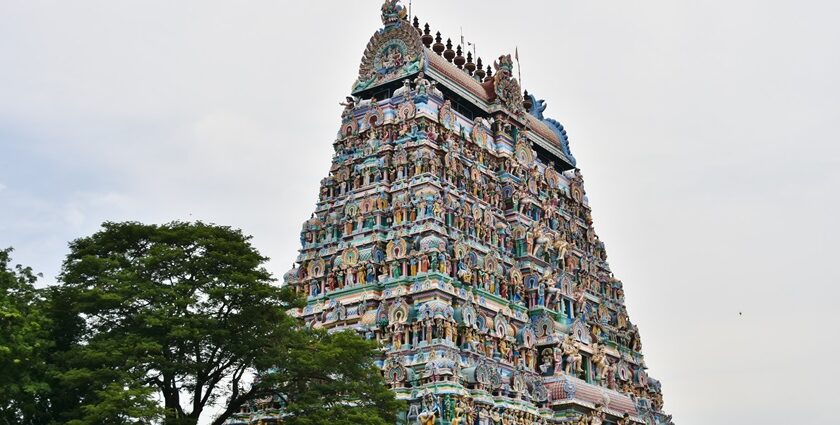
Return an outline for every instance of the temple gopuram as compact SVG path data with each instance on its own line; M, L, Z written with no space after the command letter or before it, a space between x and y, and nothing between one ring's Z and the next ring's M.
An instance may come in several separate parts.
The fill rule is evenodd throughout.
M627 315L622 284L609 269L605 247L595 232L581 175L570 149L567 133L558 121L544 116L545 102L522 90L512 72L514 64L510 54L495 57L491 66L448 41L410 17L397 0L389 0L381 7L383 27L374 33L364 52L357 80L345 102L329 175L322 181L316 211L302 226L300 255L283 279L309 301L296 314L309 325L334 331L354 330L384 347L378 365L398 398L407 401L408 409L399 417L402 424L440 425L613 424L673 424L663 412L661 384L647 374L638 330ZM268 400L227 422L233 424L282 424L282 409Z

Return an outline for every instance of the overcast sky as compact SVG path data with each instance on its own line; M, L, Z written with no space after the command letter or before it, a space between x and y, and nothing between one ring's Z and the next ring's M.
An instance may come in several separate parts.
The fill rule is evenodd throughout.
M649 373L663 382L666 409L678 424L836 424L837 369L834 358L840 346L835 315L840 291L836 274L840 172L840 78L840 2L791 0L554 0L550 1L416 0L412 9L423 20L455 41L461 29L486 62L519 46L524 87L549 103L546 114L564 123L584 177L597 231L607 247L611 268L624 283L630 318L640 326ZM379 1L72 1L0 0L0 246L14 246L14 259L45 273L44 283L53 283L70 240L93 233L104 220L172 221L198 219L242 228L271 260L271 272L282 276L295 258L301 224L314 209L320 179L327 175L343 99L357 75L359 60L370 36L380 27Z

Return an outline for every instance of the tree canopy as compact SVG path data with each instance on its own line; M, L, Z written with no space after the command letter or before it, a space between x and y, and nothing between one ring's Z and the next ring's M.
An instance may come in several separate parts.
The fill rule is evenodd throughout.
M0 421L7 424L34 423L39 411L44 407L42 394L47 390L44 354L50 345L48 333L48 320L41 309L43 301L34 286L38 276L29 267L11 266L11 248L0 249Z
M33 423L193 425L201 418L219 425L246 406L282 405L289 425L394 423L400 406L372 362L378 354L376 344L350 332L331 333L309 329L287 311L303 304L291 291L278 286L264 266L266 260L240 230L211 224L175 222L163 225L107 222L97 233L72 242L57 285L38 292L30 269L8 269L8 251L0 251L0 281L7 293L0 303L5 337L0 335L0 376L20 384L0 387L0 398L7 400L21 394L35 394L24 408L49 410L48 420ZM43 381L4 373L16 360L30 363L19 371L37 370ZM21 412L23 407L1 406L10 412ZM34 349L41 350L34 360L27 360Z

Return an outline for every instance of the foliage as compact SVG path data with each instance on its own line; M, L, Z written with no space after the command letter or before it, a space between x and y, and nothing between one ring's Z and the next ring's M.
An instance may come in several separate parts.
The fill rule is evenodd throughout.
M48 388L46 381L46 365L44 361L45 350L50 346L47 332L48 320L42 313L40 306L42 302L34 285L38 279L31 268L20 266L10 267L12 249L0 249L0 422L9 424L16 423L38 423L36 419L43 407L43 394Z
M380 370L372 363L377 352L375 342L362 339L355 332L349 331L330 334L319 330L311 330L301 334L302 338L286 345L287 349L278 354L278 367L272 369L270 374L263 376L263 380L278 389L279 402L291 416L285 422L289 425L383 425L396 423L396 414L403 409L403 403L395 400L393 392L385 386Z
M55 360L60 366L59 383L71 395L55 401L63 411L62 419L72 424L134 424L160 420L169 425L194 425L209 406L220 405L225 411L212 422L218 425L244 405L282 394L293 416L288 423L303 425L325 423L382 424L392 422L397 405L372 362L376 347L353 334L307 330L285 311L301 303L289 290L276 287L263 265L267 259L259 254L241 231L222 226L176 222L159 226L131 222L105 223L99 232L72 242L60 278L64 285L51 291L51 312L61 324L54 331L55 338L69 343ZM255 373L262 379L252 380Z

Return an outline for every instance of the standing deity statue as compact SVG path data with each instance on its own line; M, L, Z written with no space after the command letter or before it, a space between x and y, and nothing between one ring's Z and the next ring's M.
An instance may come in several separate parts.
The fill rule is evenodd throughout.
M535 236L533 231L527 231L525 234L525 241L526 245L527 253L533 255L535 247Z
M596 379L603 385L606 380L610 365L605 346L595 342L592 347L593 351L592 361L595 365L596 369Z
M582 363L582 356L579 352L578 344L573 335L570 334L566 336L561 345L566 359L565 374L572 375L577 376L583 372Z
M464 399L460 399L454 409L454 413L451 421L450 422L451 425L466 425L470 422L464 422L468 420L467 419L468 411L470 410L467 404Z
M393 350L398 351L402 348L402 339L403 325L398 324L394 326L391 334L392 340L392 346Z

